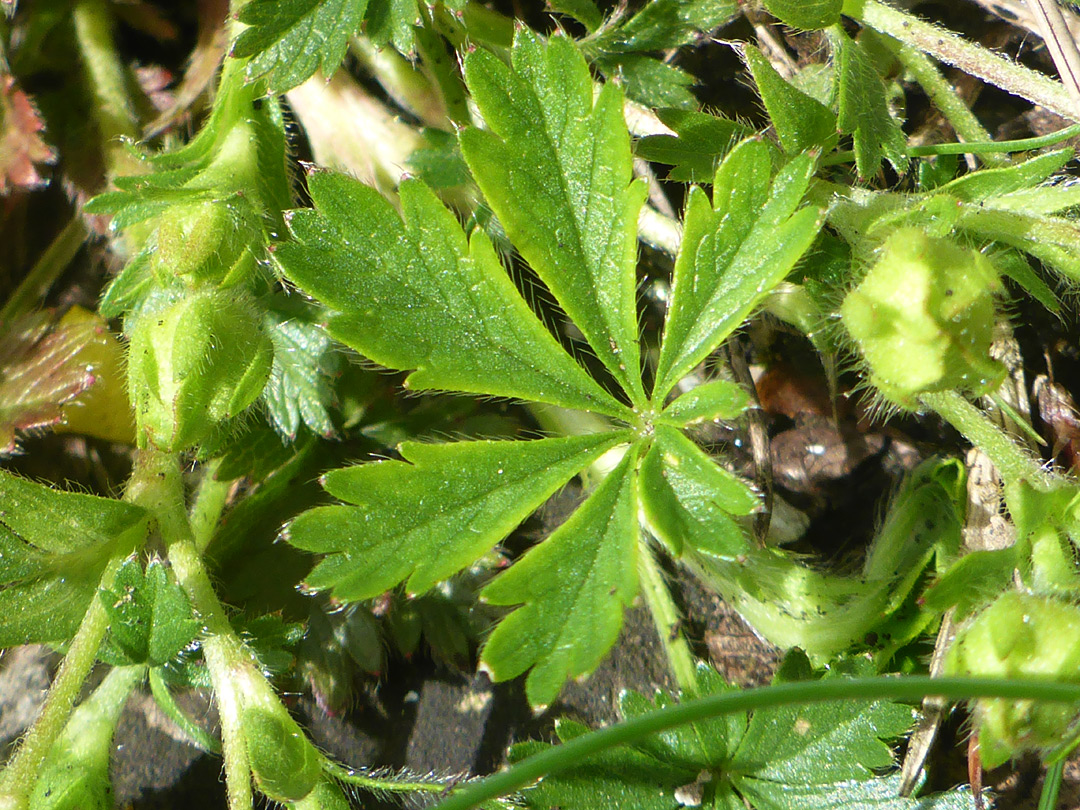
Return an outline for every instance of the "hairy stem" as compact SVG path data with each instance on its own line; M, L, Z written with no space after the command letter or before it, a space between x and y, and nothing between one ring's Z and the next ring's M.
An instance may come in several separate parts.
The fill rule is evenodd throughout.
M726 715L786 705L839 700L895 700L916 701L927 695L937 695L953 700L981 697L1073 703L1080 702L1080 686L1037 679L1015 679L906 676L901 677L837 678L826 680L790 683L713 695L666 707L578 737L539 752L506 769L463 788L435 806L435 810L466 810L521 789L549 774L582 765L585 758L611 748L635 743L647 737L682 725Z
M1077 114L1070 95L1061 83L1009 60L952 32L876 0L844 0L843 12L865 25L931 55L937 59L1009 92L1026 99L1068 119L1076 120Z
M189 517L196 549L200 554L204 552L216 529L233 485L233 479L217 480L216 475L221 465L221 459L215 459L204 466L203 475L196 490L194 500L189 513Z
M695 660L689 645L681 629L681 618L653 551L643 543L639 551L639 576L643 592L667 658L670 670L682 694L688 697L697 696L700 692L696 671Z
M81 216L75 215L53 240L18 286L0 311L0 323L8 324L17 317L33 310L70 263L87 238L88 232Z

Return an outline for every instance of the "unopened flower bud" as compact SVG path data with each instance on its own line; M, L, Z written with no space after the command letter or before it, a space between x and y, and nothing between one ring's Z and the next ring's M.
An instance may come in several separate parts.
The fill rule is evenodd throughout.
M989 357L995 319L994 295L1002 289L997 273L987 258L950 240L930 237L919 229L907 228L895 232L881 248L879 258L859 285L847 295L841 308L843 322L869 367L870 380L887 399L903 408L916 409L919 394L956 389L977 394L996 388L1005 373L1001 365Z
M1053 597L1008 592L975 617L971 624L958 635L946 659L945 672L952 675L1011 678L1038 678L1074 683L1080 682L1080 607ZM1027 751L1047 751L1066 743L1075 729L1077 707L1064 704L1026 700L980 699L975 710L982 763L987 768L996 767L1014 756Z
M254 304L239 290L227 291L211 288L190 293L159 311L142 314L132 328L128 371L131 399L135 407L140 446L149 443L165 451L179 451L205 441L216 426L244 411L260 395L270 375L274 350Z
M242 715L242 727L246 741L250 765L260 790L270 799L281 802L296 802L310 795L322 778L322 757L282 706L275 707L257 706L246 709Z
M158 278L166 282L173 276L179 276L192 285L206 282L228 287L248 279L255 268L255 257L250 248L258 235L256 218L242 200L232 201L217 200L172 206L163 214L157 230L157 248L153 256L153 267Z

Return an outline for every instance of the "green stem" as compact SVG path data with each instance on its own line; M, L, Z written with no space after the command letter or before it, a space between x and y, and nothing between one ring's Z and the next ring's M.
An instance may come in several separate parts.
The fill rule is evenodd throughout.
M887 38L897 57L949 123L960 140L966 142L987 142L993 140L991 135L981 124L966 103L960 98L955 89L945 78L930 59L917 49L905 44ZM987 152L986 162L999 165L1007 163L1007 159L995 152Z
M926 53L943 62L1041 106L1067 119L1076 120L1076 111L1070 95L1061 83L1009 60L948 30L924 21L915 16L875 0L845 0L842 12L865 25Z
M88 232L81 216L75 215L53 240L19 285L0 311L0 324L9 324L16 318L33 310L73 259L87 238Z
M40 714L0 776L0 807L4 810L28 810L28 801L41 766L52 745L64 729L82 687L96 660L98 651L109 626L108 616L95 591L90 604L50 687ZM99 581L98 590L110 589L126 555L118 555L109 561Z
M683 696L698 696L700 692L696 671L696 662L686 638L681 629L681 617L652 549L642 542L639 551L639 576L643 592L667 658L670 670Z
M253 801L249 761L241 723L241 698L235 686L240 676L260 676L232 628L200 558L185 507L183 482L178 456L151 449L140 453L140 461L154 476L155 489L146 496L146 503L154 511L172 569L203 623L204 633L202 647L214 688L222 726L222 740L229 810L251 810Z
M955 391L924 393L918 398L925 406L934 411L960 432L966 439L986 453L1007 484L1026 480L1037 487L1048 483L1048 478L1035 457L989 419L985 413Z
M335 780L373 792L410 793L420 792L435 793L441 793L445 791L447 786L445 782L406 781L387 778L373 777L365 773L345 767L327 758L322 763L323 770Z
M149 679L152 694L158 707L180 730L186 734L193 743L203 750L210 753L221 755L221 746L217 741L193 721L178 705L171 691L163 680L160 669L156 667L150 670Z
M1047 771L1044 780L1037 810L1056 810L1066 760L1062 758L1053 764Z
M112 14L105 0L76 0L72 13L77 43L94 103L94 113L100 134L109 176L132 174L139 172L138 163L127 151L122 139L132 139L138 136L137 120L129 94L127 73L118 55L112 33Z
M221 459L215 459L204 466L203 475L196 490L189 517L196 549L200 554L204 552L213 536L219 522L233 484L233 479L219 480L216 475L221 465Z
M1057 683L1036 679L1017 679L905 676L900 677L838 678L815 681L790 683L713 695L670 706L600 729L538 752L508 768L462 788L435 806L435 810L468 810L482 803L524 788L546 775L583 765L586 758L609 749L638 742L652 735L680 726L721 716L787 705L836 700L888 700L917 701L928 694L954 700L978 697L1080 703L1080 685Z

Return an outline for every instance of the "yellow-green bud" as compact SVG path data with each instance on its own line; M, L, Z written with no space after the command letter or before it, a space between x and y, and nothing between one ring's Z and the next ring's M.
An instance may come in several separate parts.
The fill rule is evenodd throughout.
M166 283L177 275L192 285L205 282L228 286L242 282L249 278L256 264L251 245L258 235L256 219L244 201L211 201L176 205L169 208L162 216L157 233L157 248L153 256L153 269L158 278Z
M131 399L136 411L137 430L140 447L149 443L165 451L177 452L203 442L218 425L242 412L260 395L270 375L274 349L257 310L244 292L211 288L193 292L157 312L142 314L132 328L128 371Z
M279 704L276 708L259 706L248 708L242 713L242 728L246 740L250 765L260 790L271 799L281 802L296 802L310 795L322 778L322 757L295 722Z
M860 284L846 296L840 311L844 324L869 367L870 380L889 401L908 409L917 408L919 394L954 389L979 393L996 388L1005 373L1003 367L988 356L993 337L995 307L994 296L1002 287L996 271L983 255L946 239L934 238L917 229L907 228L895 232L880 249L880 256Z
M1008 592L979 614L958 636L946 659L945 674L987 677L1026 677L1080 683L1080 607L1052 597ZM1045 751L1063 745L1076 730L1077 707L1059 703L984 699L977 701L975 710L982 762L985 767L992 768L1025 751Z

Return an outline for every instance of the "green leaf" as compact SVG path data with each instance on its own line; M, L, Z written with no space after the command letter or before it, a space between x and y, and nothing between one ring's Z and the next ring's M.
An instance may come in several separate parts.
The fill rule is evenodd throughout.
M571 16L583 24L590 33L596 30L603 22L603 15L593 0L551 0L548 4L554 12Z
M414 49L414 27L421 22L416 0L369 0L364 27L364 34L378 47L390 44L402 54L411 55Z
M743 413L751 404L750 394L745 388L731 381L719 379L698 386L682 394L665 408L658 421L677 427L683 427L705 421L720 419L733 419Z
M115 666L142 664L160 666L170 661L194 640L200 628L183 591L159 560L150 561L144 573L140 560L130 558L122 566L110 590L99 591L98 596L109 617L109 632L103 651L102 659Z
M760 50L748 44L743 47L743 54L784 151L792 156L815 147L827 152L837 144L837 119L831 110L820 102L796 88L779 74Z
M896 171L901 173L907 170L906 138L899 124L888 110L886 89L869 56L862 47L837 27L832 31L839 48L839 110L838 123L842 131L853 135L857 169L860 177L869 179L878 173L882 159L888 159Z
M692 75L674 65L648 55L636 53L621 53L600 55L592 62L610 80L617 80L622 86L627 97L649 107L692 109L698 106L697 99L689 89L696 81Z
M762 0L768 12L790 27L805 30L816 30L826 28L839 22L844 0Z
M145 510L119 501L82 494L57 491L0 471L0 583L0 648L28 643L64 641L74 633L92 598L107 561L114 556L127 553L142 544L148 534L149 516Z
M607 35L600 38L598 44L605 50L613 52L666 50L679 47L690 42L701 33L725 24L738 12L738 4L733 0L652 0L622 25L615 28Z
M511 679L532 668L525 682L526 697L534 708L546 707L554 700L566 679L591 673L618 638L624 612L637 593L638 505L635 445L573 515L542 543L535 547L483 590L481 598L493 605L524 605L501 621L483 648L481 660L495 682Z
M641 465L641 497L644 514L651 528L677 557L688 545L706 554L732 560L750 550L745 530L729 515L748 515L759 506L758 498L742 481L719 466L681 432L668 427L658 426L653 444Z
M662 109L656 114L664 124L675 131L676 135L652 135L638 140L635 151L638 156L647 160L672 165L667 179L680 182L712 183L718 163L736 142L751 134L750 130L738 122L694 110Z
M274 346L274 357L270 378L260 397L266 406L268 419L280 435L295 440L301 422L319 436L332 437L335 431L327 409L334 399L332 377L338 372L339 358L328 336L317 325L301 318L286 319L279 313L269 312L267 316L268 331Z
M381 364L396 369L418 369L406 380L410 387L459 391L525 399L618 416L626 411L568 355L526 305L482 231L476 230L468 240L455 218L421 182L405 182L400 189L404 220L377 191L343 175L319 172L309 177L309 188L317 210L292 211L291 228L298 242L279 245L274 255L288 278L334 311L328 325L329 334Z
M971 791L955 791L914 798L899 798L899 773L876 777L873 771L895 765L889 747L883 742L906 731L914 716L911 708L896 703L838 702L767 709L687 724L637 742L585 758L579 765L547 776L521 793L526 807L547 810L594 810L599 807L630 807L648 810L676 810L680 807L700 807L715 810L854 810L974 810ZM652 700L630 691L620 698L620 711L627 719L677 702L662 691ZM715 671L699 664L698 679L703 697L732 690ZM531 741L512 746L509 757L511 764L552 746ZM564 742L588 733L587 727L561 719L556 721L556 735Z
M246 67L249 79L268 75L271 92L282 93L300 84L319 69L328 77L335 71L344 57L349 37L359 30L368 4L368 0L251 0L241 9L239 21L250 27L241 32L231 51L234 57L250 59Z
M966 202L978 202L989 201L994 204L993 198L1033 189L1067 164L1076 154L1071 148L1041 154L1015 165L982 169L962 176L935 188L930 194L944 193ZM1053 213L1053 210L1039 210L1033 213Z
M632 182L632 159L620 88L606 83L594 102L593 83L586 62L566 36L554 36L546 45L525 28L516 35L511 69L485 50L475 50L465 58L465 78L488 129L470 128L460 134L462 152L484 194L510 238L588 340L594 352L637 405L645 400L640 374L636 296L637 215L647 191L643 182Z
M285 529L284 538L301 549L330 555L317 565L306 582L314 590L333 589L335 597L345 602L374 597L406 580L410 593L421 593L477 560L581 469L627 438L625 432L529 441L480 441L433 445L406 443L399 449L405 461L380 461L329 472L323 480L328 493L354 505L319 507L300 515Z
M814 240L821 225L820 212L814 207L799 208L815 166L811 157L796 157L781 170L770 186L772 160L770 147L758 139L748 139L730 152L717 171L711 207L703 191L692 187L687 204L682 245L675 265L671 303L663 337L653 400L660 403L679 380L727 338L786 275Z

